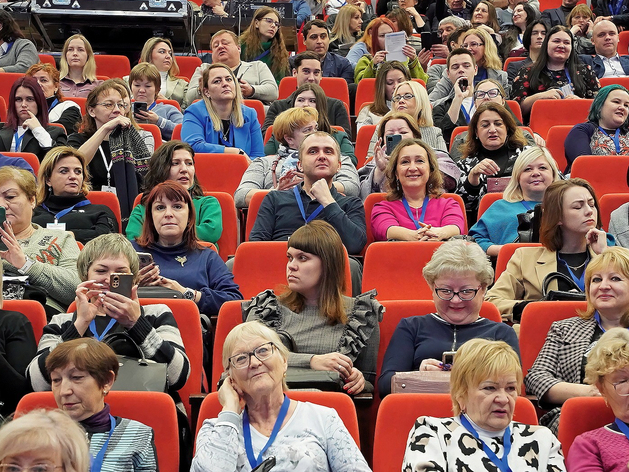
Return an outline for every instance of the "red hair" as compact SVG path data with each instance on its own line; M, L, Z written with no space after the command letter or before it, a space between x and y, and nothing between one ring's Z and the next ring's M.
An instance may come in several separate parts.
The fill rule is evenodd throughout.
M7 108L7 128L17 130L19 121L16 113L15 98L18 88L21 87L28 89L32 92L38 109L36 115L37 119L44 128L49 125L47 102L42 89L35 78L28 76L24 76L17 79L12 85L9 96L9 102Z
M369 27L370 29L371 43L369 47L369 51L372 56L381 50L384 50L380 46L378 38L378 32L381 26L386 25L392 28L393 33L397 31L397 29L394 25L388 18L384 17L379 17L372 21Z

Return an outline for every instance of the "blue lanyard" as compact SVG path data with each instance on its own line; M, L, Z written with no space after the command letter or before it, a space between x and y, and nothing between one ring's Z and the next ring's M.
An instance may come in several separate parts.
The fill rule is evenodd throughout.
M55 99L51 104L48 109L49 113L58 103L59 105L59 100L57 99Z
M114 431L116 423L115 418L110 414L110 420L111 426L108 437L98 453L95 458L93 458L90 469L91 472L100 472L102 467L103 460L111 437Z
M14 40L13 42L7 43L7 49L6 53L2 54L2 56L6 55L12 48L14 44Z
M148 107L148 111L150 111L156 106L157 102L155 101Z
M98 335L96 328L95 320L93 319L90 323L89 328L90 330L93 334L95 339L99 340L100 342L111 329L116 322L116 319L112 318L106 327L100 335Z
M462 425L479 441L481 442L483 450L490 460L499 468L501 472L512 472L508 464L508 454L510 453L511 445L511 440L510 427L507 427L504 433L503 439L504 445L504 453L502 459L499 459L496 454L492 451L486 443L480 439L478 432L474 428L466 417L462 413L460 417Z
M402 199L402 202L409 217L415 225L416 230L417 229L421 228L419 223L423 223L425 216L429 198L430 197L426 196L423 202L422 207L422 211L419 220L415 220L407 200L404 196Z
M270 53L270 49L267 49L267 50L257 56L253 59L251 60L254 61L261 60L262 58L266 56Z
M618 0L614 1L611 1L609 7L610 5L610 10L612 15L619 15L622 9L623 4L623 0Z
M620 128L617 128L615 133L613 137L606 132L603 128L599 126L599 130L604 134L610 138L614 143L617 154L620 154L621 150L620 142L619 140L620 132Z
M615 419L615 423L622 433L629 439L629 427L622 421L617 418Z
M310 216L306 217L305 211L298 187L300 186L294 186L293 189L297 202L300 211L303 219L304 219L305 223L308 223L316 218L322 211L324 207L321 203L318 208L316 208Z
M567 269L572 279L583 292L585 291L585 284L584 280L585 274L585 267L582 273L580 278L577 278L576 276L566 261L560 258L559 260L563 262ZM589 260L589 253L587 256L586 262L586 266L587 268L587 263Z
M465 108L463 104L461 106L461 112L463 113L466 123L469 124L470 120L470 115L466 109Z
M523 206L524 206L527 211L529 211L533 209L534 208L530 206L529 203L523 200L521 202Z
M478 72L474 78L474 83L475 85L482 81L487 79L488 78L488 74L487 70L483 67L478 67Z
M274 426L270 436L267 442L256 459L253 451L249 419L249 417L246 407L243 416L243 428L245 448L249 462L252 468L253 469L262 463L262 456L274 441L283 423L288 411L290 404L290 399L284 394L284 399Z
M54 214L52 210L51 210L44 204L42 204L42 206L45 210L54 215L55 221L55 223L59 221L62 217L69 213L76 208L82 207L90 204L92 203L88 200L84 200L80 202L79 202L73 206L65 209L56 214Z
M567 68L564 69L564 70L568 83L574 91L574 87L573 87L570 74Z
M26 133L24 133L20 136L18 136L18 132L16 131L14 135L15 145L15 152L20 152L21 143L23 139L23 138Z

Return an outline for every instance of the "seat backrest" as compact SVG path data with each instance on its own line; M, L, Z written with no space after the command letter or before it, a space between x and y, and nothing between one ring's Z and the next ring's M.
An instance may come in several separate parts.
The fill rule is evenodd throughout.
M4 98L8 106L9 101L10 91L12 87L14 82L18 79L24 76L26 74L20 73L0 72L0 96Z
M365 210L366 231L367 237L367 241L361 252L364 256L369 245L374 242L374 238L372 230L371 221L371 217L374 205L379 202L384 201L386 197L386 193L372 193L367 196L363 203Z
M526 375L532 366L545 342L547 334L553 322L577 316L579 310L585 310L587 305L585 301L578 302L570 301L541 301L530 303L526 305L522 313L519 337L520 350L523 372Z
M49 54L45 54L39 53L38 56L39 58L39 62L45 64L49 64L56 68L56 62L54 56L53 56Z
M596 195L599 200L605 193L622 193L629 192L629 188L627 180L629 165L629 156L585 156L583 155L576 158L572 166L571 173L571 177L580 177L585 179L591 184L595 191Z
M336 410L348 431L358 446L360 446L359 430L356 410L353 402L350 396L343 393L335 392L311 391L291 391L286 392L287 396L293 400L304 402L308 402L332 408ZM222 409L217 392L212 392L204 399L199 412L199 416L197 424L197 435L205 419L217 418L218 414Z
M370 245L365 253L363 270L362 291L365 292L375 288L378 292L378 300L417 300L432 299L432 295L429 287L422 275L423 268L431 258L433 253L442 243L438 241L417 241L413 242L403 241L390 242L375 242Z
M520 122L521 123L523 123L523 118L521 108L518 102L514 100L505 100L505 104L509 106L510 109L516 117Z
M6 156L13 157L21 157L32 167L35 174L37 177L39 170L40 164L39 160L35 154L26 152L4 152L3 150L2 154Z
M375 95L375 78L362 78L358 83L355 101L354 114L357 116L364 103L369 102L373 102Z
M39 341L43 333L43 329L47 322L46 313L44 307L38 302L34 300L4 300L2 307L4 310L11 311L15 311L21 313L28 318L31 323L36 343L39 344Z
M568 457L569 450L576 437L585 432L599 428L611 423L615 420L612 410L608 407L604 398L600 397L573 397L565 401L562 407L559 421L558 438L561 443L564 457Z
M205 191L218 192L225 192L231 195L234 194L240 183L242 176L247 169L249 164L246 156L237 154L211 153L197 153L195 156L195 167L197 177L201 186Z
M189 81L192 77L197 67L200 67L202 63L201 59L197 55L191 56L184 56L176 55L175 59L180 70L178 75L186 77Z
M154 149L156 150L163 144L161 132L158 126L154 124L142 123L137 123L142 129L151 133L153 137L154 141Z
M625 55L629 54L629 31L623 31L619 33L619 41L617 49L617 53L620 55Z
M104 205L110 208L114 214L118 223L118 232L122 232L121 223L121 213L120 204L118 199L116 195L110 192L96 191L90 191L87 195L87 199L93 204L97 204Z
M468 126L457 126L452 132L449 147L450 151L452 151L452 148L454 144L455 138L460 134L464 132L468 131Z
M436 64L446 65L447 63L447 59L443 58L434 58L430 63L430 65L438 65Z
M254 226L258 211L263 200L269 191L270 190L260 190L254 193L250 201L247 213L246 224L245 237L245 241L249 241L249 237L252 230Z
M234 281L238 284L244 299L248 299L267 289L271 289L280 294L286 284L286 270L287 260L286 256L287 246L286 241L250 241L241 243L236 250L233 267ZM351 277L349 269L349 259L345 250L346 258L346 268L345 272L346 284L345 294L351 297Z
M530 117L530 127L541 136L546 139L549 130L552 126L559 125L574 125L586 121L587 116L593 100L590 99L566 100L538 99L532 106Z
M367 160L368 156L368 152L371 139L376 130L377 125L364 125L358 130L356 138L355 153L358 162L357 165L357 169L363 167Z
M606 232L609 228L611 213L613 211L625 203L629 202L629 193L607 193L600 197L599 198L599 204L601 213L601 217L603 228Z
M264 144L265 144L270 140L273 135L273 125L271 125L266 129L263 140Z
M222 217L222 231L221 236L217 242L219 255L226 262L228 257L235 254L238 243L239 230L238 229L238 217L232 195L225 192L203 192L207 196L211 196L216 197L221 207Z
M559 125L553 126L549 129L546 139L546 146L549 151L555 160L560 171L564 172L567 166L567 161L565 155L565 141L567 136L574 126L571 125Z
M176 100L166 99L157 99L156 102L159 103L163 104L170 105L176 108L180 111L181 111L181 105Z
M518 62L523 60L527 58L525 57L507 57L505 61L503 66L503 70L506 71L508 70L508 66L512 63L514 62Z
M290 76L286 76L288 77L284 77L280 80L279 87L279 94L278 99L281 100L287 98L296 90L297 86L297 82L296 77Z
M4 98L0 95L0 121L2 122L6 122L7 118L7 103Z
M178 124L176 124L174 130L173 128L172 140L181 140L181 134L182 124L180 123Z
M599 80L601 87L603 87L609 85L616 84L621 85L626 88L629 86L629 77L625 76L621 77L614 77L600 78Z
M505 244L501 247L497 258L494 277L496 282L504 270L505 270L509 261L515 250L521 247L538 247L542 245L539 243L509 243Z
M130 61L126 56L120 55L96 54L94 57L96 64L96 70L98 75L105 75L111 78L122 78L130 74Z
M112 415L134 420L153 428L159 470L167 472L179 472L179 445L176 406L173 400L167 393L151 392L110 391L107 395L106 401L110 406ZM24 396L17 405L16 417L38 408L52 409L57 407L52 391L30 393Z
M244 105L253 109L256 111L258 121L261 127L264 122L265 120L265 114L266 114L265 110L264 105L260 100L250 99L244 99L243 102Z
M485 211L494 203L502 198L504 194L497 192L492 193L487 193L482 196L479 205L477 215L477 220L479 220Z
M87 98L85 97L65 97L64 100L72 101L73 102L80 106L81 111L81 115L85 115L86 113L86 108Z
M209 390L213 392L217 392L217 386L224 369L222 363L222 354L225 338L234 327L242 323L242 302L238 300L232 300L224 303L220 308L216 324L214 336L212 363L212 372L209 386ZM201 421L196 424L200 425Z
M373 472L400 472L409 434L417 418L423 416L428 416L445 418L452 416L452 401L449 394L408 393L388 395L382 402L379 407L376 423L373 456ZM526 397L517 397L514 413L514 420L527 424L537 425L537 416L533 405Z
M349 107L350 103L348 85L346 80L340 77L323 77L321 80L320 85L324 91L327 97L331 98L335 98L341 100L345 104L349 114Z

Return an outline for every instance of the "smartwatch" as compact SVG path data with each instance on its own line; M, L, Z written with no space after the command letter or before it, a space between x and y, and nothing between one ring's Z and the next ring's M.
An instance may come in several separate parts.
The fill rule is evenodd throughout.
M23 275L26 275L27 272L30 268L35 262L27 256L25 257L26 261L25 263L22 267L18 269L18 272Z

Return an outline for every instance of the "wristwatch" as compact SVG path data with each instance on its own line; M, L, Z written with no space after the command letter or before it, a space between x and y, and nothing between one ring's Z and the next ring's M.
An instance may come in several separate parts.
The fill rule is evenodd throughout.
M35 262L27 256L25 258L26 262L25 263L22 267L18 269L18 272L23 275L26 275L26 273Z
M183 291L183 296L185 299L194 301L195 299L195 297L196 291L189 288L186 288L184 292Z

